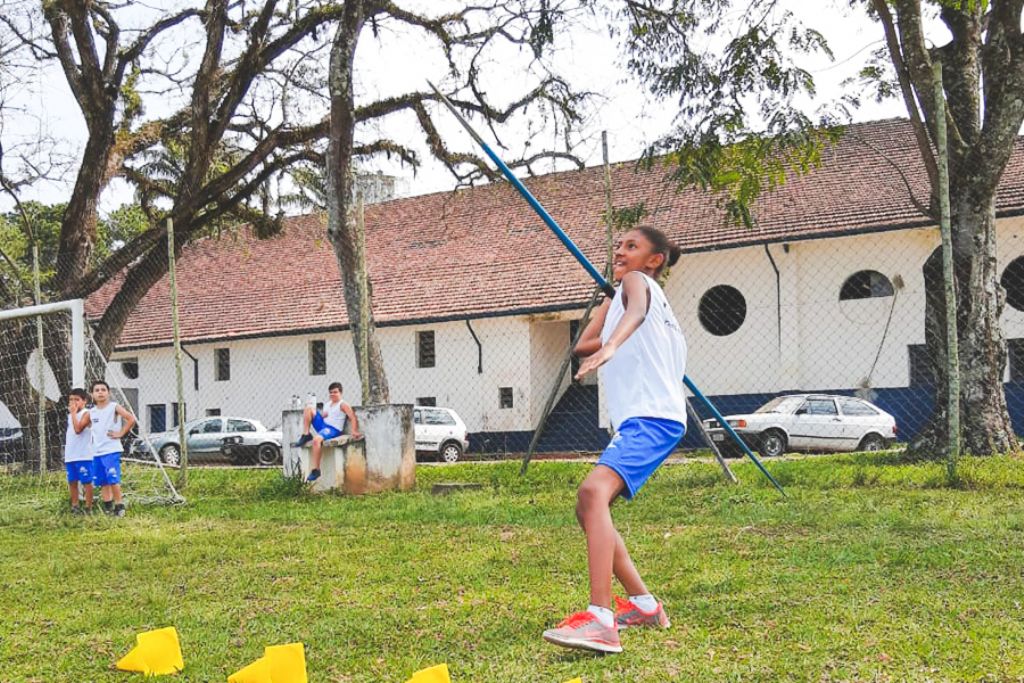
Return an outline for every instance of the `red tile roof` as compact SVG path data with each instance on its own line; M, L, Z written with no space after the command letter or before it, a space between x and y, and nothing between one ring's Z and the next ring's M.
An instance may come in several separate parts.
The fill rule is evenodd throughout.
M587 299L593 283L509 184L500 184L402 199L366 207L366 225L374 311L379 324L493 315L507 312L579 306ZM665 230L687 251L704 251L748 244L931 225L914 207L894 163L909 177L918 198L927 200L927 183L908 122L899 119L853 125L840 143L824 153L823 166L761 197L755 207L758 225L754 230L729 224L711 197L694 189L677 192L661 168L639 172L633 162L614 164L611 177L616 207L645 203L648 222ZM244 226L236 234L199 240L185 250L178 263L180 314L183 341L192 341L259 336L344 327L347 323L337 264L320 214L289 218L281 236L257 241ZM531 178L525 183L600 270L604 262L604 190L601 166ZM166 276L147 294L128 321L119 344L121 348L168 344L171 338L168 282ZM1020 140L999 189L998 208L1003 213L1024 210L1024 145ZM119 285L114 281L87 300L87 314L97 319Z

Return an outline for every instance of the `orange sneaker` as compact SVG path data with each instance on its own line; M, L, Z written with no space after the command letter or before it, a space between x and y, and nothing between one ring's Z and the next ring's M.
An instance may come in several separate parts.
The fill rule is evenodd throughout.
M661 602L657 602L657 608L651 612L646 612L629 600L614 595L616 624L619 629L635 627L652 627L669 628L671 624Z
M622 649L617 628L613 627L605 627L594 614L588 611L583 611L571 615L560 623L556 628L544 631L543 638L550 643L564 647L589 650L606 653L621 653Z

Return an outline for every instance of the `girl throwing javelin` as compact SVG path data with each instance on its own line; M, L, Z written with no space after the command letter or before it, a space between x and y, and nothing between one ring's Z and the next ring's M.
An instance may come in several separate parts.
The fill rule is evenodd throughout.
M619 495L631 500L685 435L686 407L683 383L687 350L684 336L662 290L655 280L665 267L675 264L681 252L659 229L643 226L625 233L615 245L612 276L619 283L615 298L602 304L584 332L574 352L584 359L576 376L577 380L599 368L610 418L615 434L595 467L578 489L576 516L586 536L591 604L586 610L574 614L543 634L544 640L560 646L604 652L622 652L618 629L637 626L668 627L670 623L662 604L651 595L633 563L611 517L611 506ZM615 597L616 609L612 610L612 575L625 589L629 600Z

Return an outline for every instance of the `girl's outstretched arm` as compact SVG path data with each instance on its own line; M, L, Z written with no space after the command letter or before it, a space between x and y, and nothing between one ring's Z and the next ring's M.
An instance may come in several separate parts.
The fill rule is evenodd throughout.
M649 303L649 294L646 280L640 272L631 272L624 277L620 296L624 297L625 312L606 343L581 363L576 379L578 380L607 362L615 352L642 324L646 316Z
M601 347L600 335L611 303L611 299L606 299L597 309L584 331L574 349L574 353L579 357L587 357L597 352Z

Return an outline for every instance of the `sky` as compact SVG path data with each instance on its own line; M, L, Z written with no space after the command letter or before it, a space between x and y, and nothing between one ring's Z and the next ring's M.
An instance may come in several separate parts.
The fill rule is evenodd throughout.
M654 100L626 71L616 44L600 21L588 21L557 37L552 63L576 88L596 93L574 151L589 167L602 162L601 133L607 131L611 162L636 159L646 147L670 129L674 116L674 102ZM357 90L367 99L423 88L425 79L444 80L445 66L435 48L414 37L382 25L380 41L365 36L359 44ZM32 81L16 85L16 100L22 116L5 124L4 144L44 134L60 139L60 148L78 162L85 137L84 122L59 69L38 69ZM835 56L833 63L823 58L804 65L817 79L820 102L837 100L843 93L843 81L858 70L872 50L882 46L880 28L867 19L862 10L851 10L847 2L828 0L815 4L816 11L806 20L825 35ZM396 176L399 195L406 196L453 189L455 180L440 163L430 160L423 144L416 145L424 163L414 174L410 168L382 161L367 168ZM499 103L520 95L529 77L522 70L523 59L512 51L498 52L484 65L491 71L489 96ZM552 131L542 130L527 149L526 142L539 121L512 120L497 131L508 148L498 152L512 156L556 142ZM435 121L451 148L475 152L473 142L449 114L433 109ZM26 191L22 198L50 202L64 201L69 196L74 176L71 172L64 183L43 183ZM402 141L422 138L411 115L400 116L364 136L377 132ZM880 104L868 102L854 114L854 120L862 121L906 115L901 101L893 100ZM101 212L105 213L132 199L131 189L121 182L115 182L101 199ZM161 106L172 111L175 102L159 100L148 103L148 114L159 115ZM326 112L319 103L310 102L307 113L313 117ZM799 13L807 11L808 4L790 0L785 3ZM10 199L0 198L1 211L10 210ZM542 163L534 169L538 173L556 169ZM493 132L483 129L484 138L493 143Z

